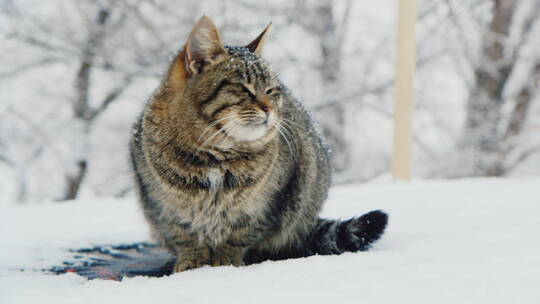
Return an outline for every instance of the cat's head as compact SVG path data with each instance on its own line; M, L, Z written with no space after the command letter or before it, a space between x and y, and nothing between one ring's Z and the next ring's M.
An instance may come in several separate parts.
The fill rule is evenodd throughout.
M180 56L182 62L178 65L183 68L182 75L185 80L182 86L183 100L191 109L194 117L204 128L199 136L201 144L217 143L221 140L226 138L230 141L243 142L266 142L272 139L276 134L280 118L282 99L281 86L276 76L260 56L264 42L269 32L270 25L252 42L243 47L231 47L223 45L219 32L214 24L208 17L204 16L195 25Z

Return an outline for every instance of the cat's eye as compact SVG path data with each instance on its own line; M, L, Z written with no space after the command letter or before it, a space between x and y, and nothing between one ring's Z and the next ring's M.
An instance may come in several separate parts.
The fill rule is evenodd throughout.
M278 93L278 90L275 88L268 88L265 90L265 94L268 95L274 95Z

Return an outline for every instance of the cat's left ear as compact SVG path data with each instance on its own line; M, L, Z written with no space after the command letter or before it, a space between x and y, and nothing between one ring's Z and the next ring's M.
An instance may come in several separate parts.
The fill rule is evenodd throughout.
M226 54L218 29L210 18L203 15L195 25L188 38L185 48L185 52L186 70L190 76L195 74L202 73L206 67L216 62Z
M247 45L244 47L246 48L250 50L250 51L259 55L262 53L263 46L269 34L272 24L271 22L257 38Z

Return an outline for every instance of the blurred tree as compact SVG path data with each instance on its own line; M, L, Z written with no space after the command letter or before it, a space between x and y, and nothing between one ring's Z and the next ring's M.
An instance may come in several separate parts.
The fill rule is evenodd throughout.
M39 1L27 0L0 0L0 74L0 174L15 179L12 183L0 183L1 191L8 188L17 200L72 199L87 191L91 194L122 196L131 190L131 181L125 155L130 124L157 82L169 56L178 50L194 22L203 14L209 14L221 28L225 42L242 45L271 20L275 29L265 55L293 92L315 115L334 151L335 182L365 181L388 171L392 117L393 51L395 28L395 2L373 2L316 0L228 1L192 0L178 1L156 0ZM419 4L418 45L415 116L414 120L415 168L423 167L422 176L505 175L540 150L540 145L531 125L531 114L537 100L540 69L538 42L540 0L475 0L466 2L457 0L437 0ZM460 162L449 170L439 170L438 162L445 162L457 146ZM460 118L466 118L463 130L459 126Z
M64 195L60 200L67 200L76 198L88 168L88 145L89 135L92 129L92 125L98 116L105 111L110 104L115 101L120 94L125 90L131 81L132 75L126 75L123 82L108 93L99 106L94 108L90 106L89 92L91 85L91 74L100 50L108 33L111 11L115 9L115 3L111 2L99 3L97 8L89 11L80 12L87 16L88 28L86 38L81 47L79 62L79 66L76 73L75 82L75 97L72 103L74 117L82 127L81 142L82 146L76 161L76 171L68 173L66 180L66 190Z
M482 38L478 60L472 60L473 78L466 109L466 117L464 129L459 144L460 154L465 160L457 171L458 176L502 176L508 174L516 165L524 160L539 148L522 152L512 162L509 158L513 153L522 134L533 99L539 91L538 85L540 80L540 56L529 57L524 51L529 42L533 27L540 16L540 1L524 3L533 7L527 8L521 6L524 2L515 0L490 0L492 7L492 13ZM509 88L517 76L526 80L521 82L516 91ZM517 67L524 64L526 76L516 74ZM525 9L529 12L521 12L524 16L516 17L518 9ZM448 1L452 10L453 3Z
M21 3L14 1L3 2L2 11L10 25L9 30L3 33L5 37L39 50L42 58L35 63L25 66L25 71L30 71L51 62L62 62L68 66L75 64L73 79L73 94L68 97L68 102L71 106L73 120L68 124L74 135L72 147L73 153L72 164L64 169L65 179L64 192L56 198L63 201L76 198L87 172L89 157L89 138L93 125L97 119L128 87L134 77L140 74L141 68L122 69L111 60L111 50L106 47L107 38L124 27L129 7L118 1L99 1L82 4L76 3L71 5L59 2L54 3L56 9L68 14L77 21L70 24L64 19L60 19L53 15L34 16L20 8ZM90 97L94 83L93 74L96 69L122 72L121 80L107 92L99 103L92 102ZM19 178L18 201L25 200L27 184L26 173L29 161L37 159L39 155L36 151L31 159L22 159L14 153L10 163L22 163L26 166L16 166ZM19 112L19 116L27 118L21 121L31 125L32 119ZM47 148L47 143L41 142L42 146L35 147L37 152ZM16 75L11 71L7 75L12 77Z
M45 142L47 138L41 131L40 126L31 120L29 116L12 108L8 108L0 114L0 129L5 132L0 132L0 161L8 165L14 172L17 186L15 199L22 204L28 200L29 192L28 182L31 169L34 164L44 152L45 148ZM24 145L24 149L19 148Z
M345 129L346 125L345 104L334 101L336 88L340 87L343 80L342 62L343 50L352 3L352 0L347 0L342 14L338 15L334 1L330 0L314 1L297 0L295 16L305 16L294 20L315 37L318 43L320 51L320 63L317 68L322 80L323 96L331 100L324 100L325 106L318 109L316 115L325 119L319 119L322 128L323 134L332 150L332 163L335 171L340 172L348 168L351 159L350 154L351 152L345 139Z

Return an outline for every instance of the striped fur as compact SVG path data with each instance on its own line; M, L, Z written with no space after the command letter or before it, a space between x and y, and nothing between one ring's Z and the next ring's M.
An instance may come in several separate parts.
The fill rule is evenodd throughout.
M382 233L386 225L386 214L377 211L344 222L319 219L318 215L327 195L330 179L329 154L310 117L279 80L260 55L268 28L253 42L246 47L224 47L216 28L208 18L203 17L196 25L184 48L172 62L161 85L147 104L135 125L130 145L130 154L137 188L143 210L155 236L165 248L180 258L174 270L181 271L207 265L241 265L269 260L366 250Z

